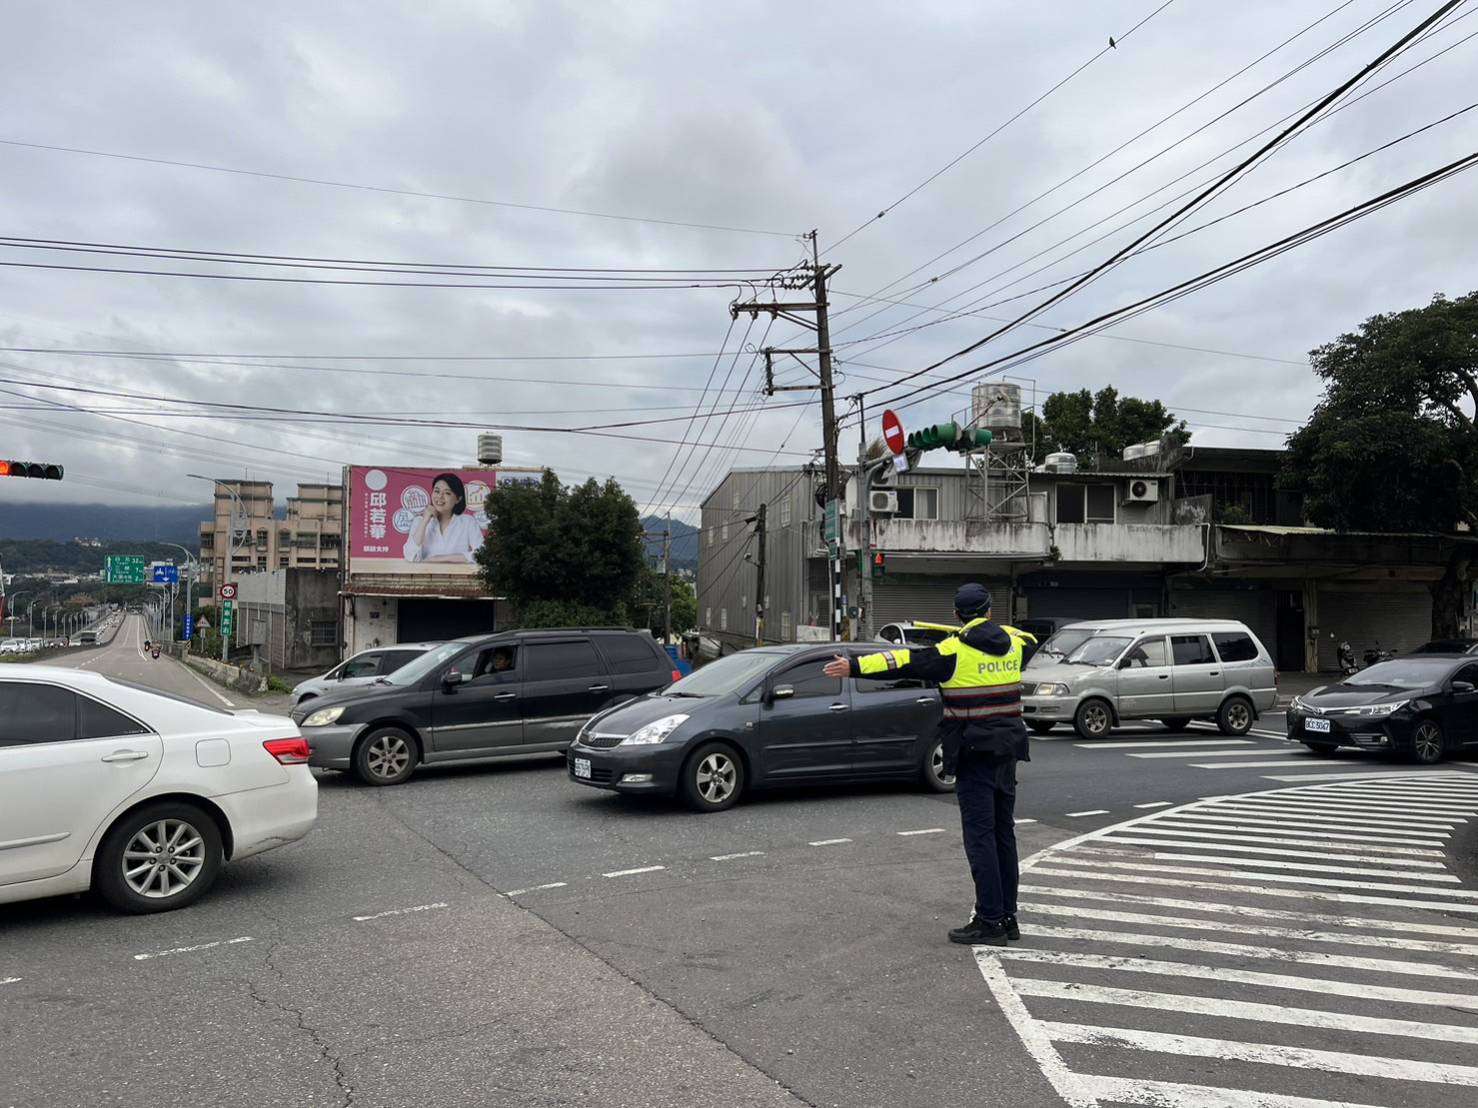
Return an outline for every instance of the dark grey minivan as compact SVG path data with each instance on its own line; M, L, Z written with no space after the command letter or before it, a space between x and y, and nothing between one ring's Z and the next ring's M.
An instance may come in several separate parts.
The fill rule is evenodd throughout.
M945 775L937 729L942 709L937 691L909 679L831 679L821 669L841 648L852 655L875 651L882 645L804 645L755 648L719 659L662 691L599 714L583 727L566 754L569 777L580 784L622 792L677 795L698 812L716 812L732 806L748 788L893 779L917 780L933 791L951 791L954 779Z

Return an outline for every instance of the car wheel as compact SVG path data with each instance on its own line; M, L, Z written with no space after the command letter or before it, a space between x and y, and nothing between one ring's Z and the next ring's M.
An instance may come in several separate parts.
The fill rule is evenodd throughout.
M1044 721L1029 721L1028 726L1033 733L1040 735L1045 735L1050 733L1054 729L1055 723Z
M946 773L944 767L943 739L936 738L927 746L921 767L921 778L926 788L933 792L944 793L953 792L955 788L955 775Z
M1305 741L1304 744L1314 755L1322 757L1333 757L1337 750L1337 744L1309 742Z
M375 730L359 743L355 751L353 762L355 775L364 783L377 786L397 785L405 781L415 769L419 754L415 740L399 727L383 727Z
M1250 731L1254 720L1254 714L1252 706L1246 698L1241 696L1234 696L1226 699L1218 710L1216 722L1222 734L1240 737Z
M181 802L164 802L143 807L113 826L104 838L95 862L95 887L104 900L118 910L138 914L167 911L190 905L206 892L214 882L225 859L220 831L213 818L193 805Z
M1100 699L1090 699L1083 702L1076 711L1074 719L1074 727L1079 736L1086 739L1094 739L1104 737L1112 730L1113 722L1112 712L1108 703Z
M1445 743L1442 729L1436 721L1427 719L1419 721L1413 732L1410 756L1412 761L1424 765L1432 765L1441 761L1445 755Z
M696 811L708 813L726 810L736 803L744 789L745 776L743 763L733 748L723 743L714 742L703 745L690 756L684 766L680 786L683 798L689 807Z
M1167 729L1174 731L1181 731L1186 729L1190 721L1190 717L1170 717L1159 720Z

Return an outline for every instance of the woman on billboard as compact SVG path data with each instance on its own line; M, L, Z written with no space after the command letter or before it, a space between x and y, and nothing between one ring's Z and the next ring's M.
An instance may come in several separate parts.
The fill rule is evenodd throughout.
M457 475L447 472L438 475L433 482L428 505L411 529L404 547L404 559L413 562L469 564L475 562L475 553L483 544L484 536L474 517L466 513L466 494L463 482Z

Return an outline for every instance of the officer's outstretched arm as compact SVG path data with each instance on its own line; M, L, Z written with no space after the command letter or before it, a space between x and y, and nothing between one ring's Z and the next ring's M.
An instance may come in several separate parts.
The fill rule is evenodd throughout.
M912 679L935 682L948 680L954 671L955 659L953 655L942 655L936 647L903 648L855 657L851 659L850 673L855 677L895 678Z

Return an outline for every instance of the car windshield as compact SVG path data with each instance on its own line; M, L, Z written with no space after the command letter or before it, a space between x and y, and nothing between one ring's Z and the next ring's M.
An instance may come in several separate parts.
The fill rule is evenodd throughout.
M449 643L429 651L390 674L379 679L393 685L402 687L415 685L426 676L435 671L469 647L467 643Z
M1065 657L1093 635L1093 631L1074 628L1069 628L1059 631L1050 637L1039 647L1039 652L1060 657Z
M1131 638L1119 636L1098 635L1090 637L1068 653L1063 660L1066 664L1079 664L1093 666L1107 665L1113 662L1131 642Z
M1454 664L1450 659L1408 657L1376 664L1347 678L1343 683L1346 687L1388 687L1402 689L1417 689L1439 684Z
M662 694L667 696L706 697L726 695L746 686L774 666L784 655L758 651L747 651L728 656L712 662L668 687Z
M944 630L916 627L906 628L904 632L905 641L911 643L920 643L933 645L941 642L949 636L950 632Z

